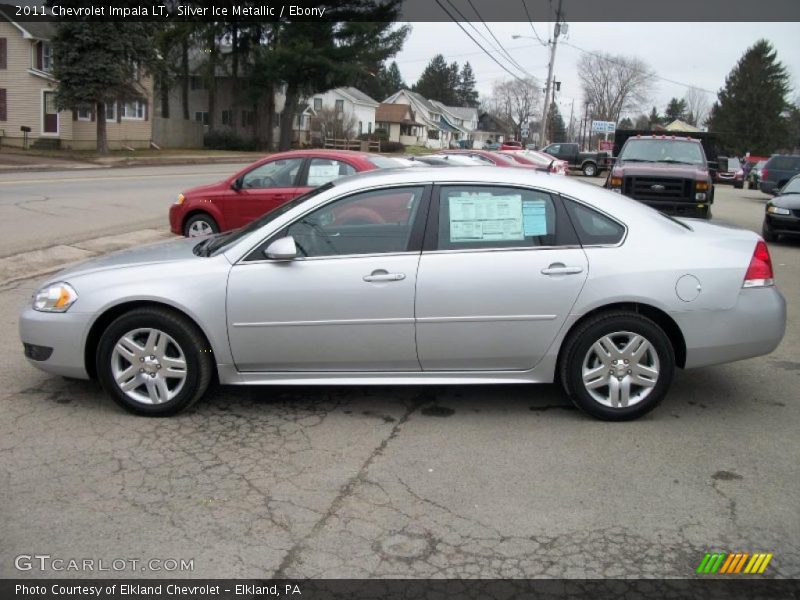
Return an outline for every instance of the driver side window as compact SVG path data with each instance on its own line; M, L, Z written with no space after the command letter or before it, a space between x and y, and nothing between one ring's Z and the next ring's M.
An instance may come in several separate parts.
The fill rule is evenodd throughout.
M303 162L303 158L289 158L268 162L253 169L244 175L242 179L242 189L254 189L273 188L294 187L297 175Z

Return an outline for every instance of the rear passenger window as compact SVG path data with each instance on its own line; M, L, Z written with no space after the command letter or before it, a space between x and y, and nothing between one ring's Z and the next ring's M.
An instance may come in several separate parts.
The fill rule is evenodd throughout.
M448 186L440 188L438 250L550 246L555 245L556 213L552 198L547 194L533 190L487 186Z
M621 224L602 214L579 203L564 199L564 203L577 233L581 245L597 245L618 244L622 239L626 230Z

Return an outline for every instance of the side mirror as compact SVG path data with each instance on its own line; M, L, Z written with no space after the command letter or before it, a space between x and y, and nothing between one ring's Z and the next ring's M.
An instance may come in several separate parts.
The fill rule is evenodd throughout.
M266 258L276 260L291 260L296 258L298 254L297 246L292 236L287 236L273 241L263 252Z
M231 189L235 191L239 191L242 187L242 179L241 177L234 180L231 184Z

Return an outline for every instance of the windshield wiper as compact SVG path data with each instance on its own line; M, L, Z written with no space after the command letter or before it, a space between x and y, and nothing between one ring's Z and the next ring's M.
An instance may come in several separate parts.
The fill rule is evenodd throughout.
M647 159L635 158L628 158L620 157L620 159L624 162L646 162L650 163L655 162L655 161Z
M206 250L213 238L209 237L201 242L194 246L193 253L198 256L207 256Z
M675 164L698 165L698 163L673 159L664 159L659 161L659 162L672 164Z

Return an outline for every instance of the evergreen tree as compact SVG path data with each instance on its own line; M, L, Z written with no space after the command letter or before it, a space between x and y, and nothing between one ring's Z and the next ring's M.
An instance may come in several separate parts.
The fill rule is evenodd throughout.
M138 76L144 71L151 71L155 61L154 29L152 24L133 21L113 22L58 21L56 32L51 42L54 56L53 76L59 81L56 99L59 109L75 109L82 106L91 106L96 116L98 154L108 153L105 110L107 102L128 101L144 98L147 94ZM79 6L80 2L69 0L59 4Z
M457 103L456 90L457 73L458 69L457 63L453 63L456 69L456 74L454 78L453 67L447 64L442 54L437 54L431 60L424 70L416 84L414 86L413 91L417 92L427 99L437 100L447 105L453 105Z
M458 89L458 100L457 104L460 106L473 107L478 107L478 93L475 88L476 82L472 68L469 62L466 61L461 71Z
M561 115L557 104L553 103L550 108L547 126L547 136L546 136L551 143L566 141L566 129L564 121Z
M788 142L787 120L784 115L788 105L786 96L789 90L789 78L784 65L778 61L776 52L768 41L761 39L747 50L727 77L725 87L719 91L717 100L711 110L709 121L710 130L718 134L723 146L731 153L742 154L748 151L757 155L768 155Z
M392 61L389 66L390 67L384 69L384 85L387 90L387 93L385 97L392 94L397 91L407 88L407 86L401 74L396 61ZM380 100L381 98L375 98Z
M678 119L686 121L687 117L687 105L686 100L673 97L669 102L665 110L664 119L665 124Z
M653 107L650 114L648 118L650 127L650 129L654 129L658 125L662 125L662 118L657 111L656 107Z
M622 119L621 119L619 123L617 124L617 128L622 130L629 129L633 129L634 125L633 120L632 122L630 118L626 117Z
M637 117L633 128L637 130L650 130L651 128L650 119L646 114L642 114Z

